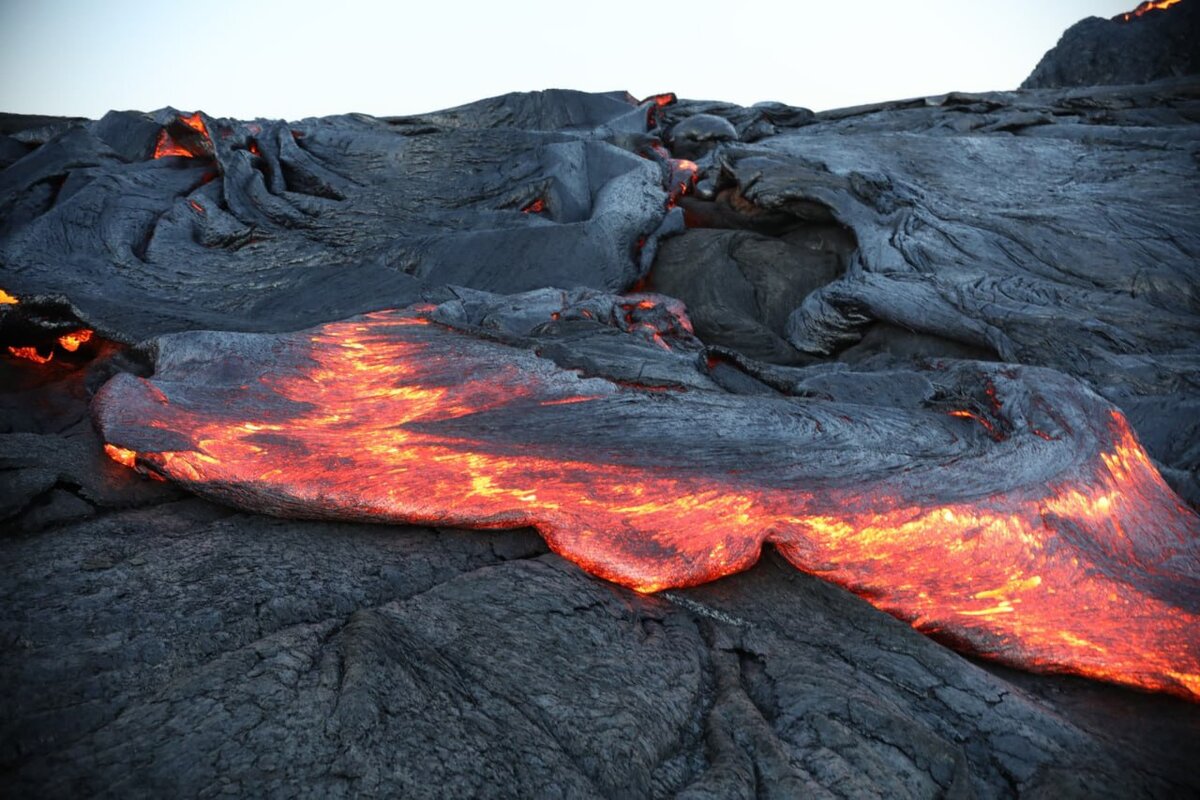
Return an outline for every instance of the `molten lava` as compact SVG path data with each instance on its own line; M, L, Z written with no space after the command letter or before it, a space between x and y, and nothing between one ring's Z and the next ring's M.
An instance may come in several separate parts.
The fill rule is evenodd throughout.
M165 127L160 133L157 140L153 158L157 159L169 156L177 156L189 158L194 158L195 154L187 148L176 142ZM206 126L199 112L178 117L179 121L208 139L209 134Z
M1124 13L1118 17L1121 21L1128 22L1133 19L1144 15L1152 11L1163 10L1170 8L1182 0L1147 0L1138 5L1133 11Z
M668 210L674 208L680 199L694 187L699 175L699 166L694 162L687 159L676 159L671 154L660 142L655 141L649 145L648 149L640 153L645 157L658 161L667 169L666 185L668 196L666 206ZM641 242L637 247L641 250Z
M18 299L4 290L0 289L0 305L14 305L19 303Z
M92 340L94 333L91 329L81 328L58 337L54 343L64 351L71 353L78 351L80 347ZM37 346L8 346L7 351L12 356L39 364L46 364L53 360L55 353L51 348L45 356ZM16 299L12 298L12 303L17 303Z
M642 101L642 104L648 104L646 115L646 124L647 130L651 130L657 126L658 122L658 110L668 105L674 104L677 100L676 96L673 92L669 92L651 96Z
M542 213L546 208L546 204L543 198L538 197L520 210L524 213Z
M668 192L667 209L674 208L682 197L686 195L695 185L698 174L698 166L692 161L685 159L672 159L668 160L671 170L668 186Z
M95 414L111 457L161 474L201 494L256 511L287 516L345 518L481 528L536 527L555 551L596 575L644 592L698 584L750 567L769 541L796 567L834 581L917 627L977 653L1020 667L1089 676L1200 699L1200 523L1166 487L1120 413L1078 383L1051 371L1020 367L990 372L994 401L1012 433L999 442L940 412L696 391L653 393L579 376L523 350L442 327L420 310L378 312L294 334L229 339L213 333L161 338L159 372L153 381L118 374L96 397ZM1032 431L1038 403L1050 403L1068 436L1043 438ZM635 328L645 300L630 297L624 311Z
M8 352L13 356L22 359L31 361L37 364L44 364L50 362L53 358L54 354L52 350L48 355L43 356L36 347L30 346L8 346Z
M199 112L179 117L180 121L189 127L207 137L209 135L205 124Z
M89 329L82 329L63 335L58 338L58 345L68 352L75 352L84 344L90 341L95 333Z
M194 156L191 151L183 147L175 142L166 129L160 131L156 145L153 158L158 159L169 156L176 156L188 158L193 158Z
M992 438L999 441L1004 438L1003 434L998 431L993 423L985 417L979 414L969 410L954 410L947 413L951 416L974 420L984 428Z
M136 468L137 453L131 450L114 446L110 444L104 444L105 453L113 460L118 463L130 468Z

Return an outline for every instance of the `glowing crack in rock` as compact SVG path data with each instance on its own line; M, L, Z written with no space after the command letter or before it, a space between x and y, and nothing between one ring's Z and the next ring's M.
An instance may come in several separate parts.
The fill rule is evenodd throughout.
M97 395L93 411L113 458L234 506L284 516L352 519L480 528L535 527L555 551L596 575L644 592L698 584L751 567L768 541L797 567L849 588L876 606L973 653L1027 669L1072 673L1200 699L1200 565L1197 518L1166 487L1119 411L1072 379L1050 370L966 362L938 375L986 386L991 409L955 415L944 408L896 408L797 398L731 395L715 391L647 392L567 371L531 352L438 325L424 308L370 314L297 333L276 335L193 333L160 337L153 380L120 374Z

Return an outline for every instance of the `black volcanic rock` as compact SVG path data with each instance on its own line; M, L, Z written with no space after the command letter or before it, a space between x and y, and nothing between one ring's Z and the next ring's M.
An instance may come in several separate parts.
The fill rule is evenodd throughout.
M985 669L838 588L796 571L771 549L751 571L699 588L646 596L594 579L547 550L534 532L478 532L276 519L215 506L111 463L88 416L92 395L117 372L126 385L150 374L164 333L217 343L239 331L284 333L370 311L428 300L439 323L526 349L555 368L671 392L686 390L741 408L822 401L881 417L898 405L939 402L931 372L1058 371L1121 409L1178 494L1200 504L1200 79L1182 78L1140 86L944 95L814 114L802 108L560 92L507 95L432 114L383 119L352 115L294 122L203 119L206 138L174 112L112 112L100 121L0 116L0 287L22 302L0 307L0 619L0 780L15 796L438 795L512 796L1195 796L1200 706L1081 680ZM1094 49L1058 48L1040 80L1087 84L1178 74L1184 50L1138 48L1129 74ZM699 338L679 334L663 349L613 294L637 287L686 299ZM1097 36L1174 36L1195 18L1195 0L1124 23L1080 23ZM720 433L729 449L751 448L765 429L745 413ZM84 325L102 334L74 355L54 346L55 337ZM699 180L680 198L671 160L695 158ZM45 366L10 357L4 346L38 346L55 357ZM556 446L575 446L573 431L546 426L529 434ZM152 158L165 130L191 157ZM986 435L963 420L961 432L986 451ZM1098 54L1068 69L1071 52ZM456 424L487 428L487 414Z
M0 776L11 793L47 797L205 796L219 793L301 795L669 797L710 798L813 795L823 797L1180 796L1198 791L1193 763L1199 709L1064 680L1039 679L1040 697L972 664L852 596L769 557L750 572L703 588L645 597L590 578L546 550L533 532L469 532L274 520L188 500L66 526L34 538L0 540L0 595L7 612L2 619ZM1122 734L1130 718L1155 720L1155 728Z
M188 328L278 332L416 301L444 302L452 285L503 293L550 287L620 291L643 279L664 240L690 227L663 255L662 285L691 304L708 343L783 364L882 353L984 357L1053 367L1088 380L1126 413L1179 492L1196 499L1200 408L1189 376L1200 367L1195 261L1200 249L1194 150L1200 143L1200 82L1186 79L1136 88L966 94L812 114L706 102L633 105L622 97L564 92L506 96L439 113L384 121L352 115L290 124L207 119L215 145L179 123L176 113L110 115L97 123L62 122L58 133L0 174L0 253L3 288L26 299L25 308L66 308L108 337L127 342ZM698 167L706 192L686 195L668 213L667 184L681 179L649 141L695 116L730 122L739 139L713 138ZM199 156L128 161L104 137L150 145L148 118L191 140ZM660 128L639 133L649 115Z
M66 295L94 328L129 343L165 331L207 327L236 330L279 330L385 306L405 305L447 284L506 291L558 286L621 290L642 273L638 242L650 254L666 212L660 165L610 143L644 129L644 112L626 100L569 91L507 96L420 118L377 119L355 115L297 122L201 119L211 134L203 137L179 123L177 112L110 114L98 122L71 126L0 173L0 259L5 265L4 288L23 297ZM165 127L175 137L189 135L196 156L152 159L156 134ZM540 213L521 213L539 199L545 207Z
M1112 19L1089 17L1068 28L1054 48L1047 52L1032 73L1020 86L1024 89L1055 88L1082 86L1147 83L1160 79L1192 75L1200 72L1200 4L1195 0L1181 0L1176 5L1163 9L1150 9L1137 16L1122 15Z

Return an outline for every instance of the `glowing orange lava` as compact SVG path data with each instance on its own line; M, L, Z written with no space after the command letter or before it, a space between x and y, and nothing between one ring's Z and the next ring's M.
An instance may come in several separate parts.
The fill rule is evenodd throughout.
M539 197L521 209L525 213L542 213L546 208L545 201Z
M44 364L50 362L53 358L54 353L50 351L49 355L42 356L36 347L28 346L24 346L18 347L9 345L8 349L9 353L15 357L31 361L38 364Z
M195 153L175 141L166 128L159 133L153 158L157 159L169 156L176 156L190 158L195 158ZM178 117L181 122L204 136L208 137L208 130L199 112Z
M0 290L0 305L13 304L18 304L19 302L16 297L1 289Z
M668 162L671 168L671 175L669 179L667 209L674 208L680 199L689 192L696 182L698 174L698 166L695 162L685 159L676 159L670 158Z
M968 410L954 410L947 413L951 416L962 418L971 419L983 426L990 436L998 441L1003 439L1003 434L997 431L993 423L981 415Z
M1122 14L1120 20L1127 22L1137 17L1140 17L1151 11L1160 10L1164 10L1179 3L1182 0L1147 0L1138 5L1133 11Z
M136 468L137 453L131 450L114 446L110 444L105 444L104 447L105 452L110 458L118 463L131 468Z
M1038 403L1047 381L1061 381L1072 394L1071 436L1043 438L1022 427L999 442L983 437L967 453L963 435L950 430L937 439L939 449L881 471L877 463L848 479L827 478L833 465L880 436L868 406L853 420L847 406L781 398L740 398L709 392L648 392L566 372L526 351L445 329L413 311L376 313L276 338L270 366L220 352L203 364L189 354L186 377L165 373L151 381L120 374L101 391L93 408L112 457L150 469L206 496L266 513L482 528L536 527L553 550L594 574L643 592L698 584L751 567L768 541L799 568L849 588L882 609L970 651L1027 669L1074 673L1200 700L1199 520L1167 488L1118 411L1074 383L1045 371L996 386L994 403ZM787 448L765 461L743 440L703 426L706 419L736 425L749 414L785 439ZM880 453L901 453L906 437L920 437L945 416L930 409L888 421ZM184 448L150 453L164 431L191 442ZM989 472L969 489L970 459L982 460ZM643 300L631 298L625 309L635 323ZM1033 468L1034 476L1017 483L1007 474ZM631 435L628 424L642 424L643 436Z
M93 338L95 332L90 329L82 328L57 337L56 344L65 351L73 353ZM7 349L10 355L39 364L46 364L53 360L55 354L52 349L47 355L42 355L38 348L34 346L8 346Z
M646 125L648 130L652 129L658 124L658 109L677 102L677 97L672 91L651 96L642 101L642 103L648 103L652 101L653 104L647 107L646 118Z
M153 158L158 159L169 156L176 156L188 158L193 158L194 156L191 151L176 143L165 129L160 132L157 142Z
M82 329L63 335L58 338L58 343L65 351L72 352L78 351L79 347L91 340L94 334L93 330L87 329Z
M180 121L208 138L208 131L204 122L199 112L179 117Z

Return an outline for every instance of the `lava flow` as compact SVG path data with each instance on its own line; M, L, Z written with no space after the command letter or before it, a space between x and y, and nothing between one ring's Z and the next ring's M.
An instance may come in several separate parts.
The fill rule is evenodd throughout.
M196 153L177 142L171 135L168 129L164 127L160 132L157 140L153 158L157 159L169 156L176 156L190 158L194 158ZM188 115L179 116L178 121L207 138L209 134L206 126L199 112Z
M36 364L45 364L49 362L53 359L53 351L44 356L35 346L8 346L7 349L10 355L17 358L30 361Z
M105 444L104 447L105 452L111 459L124 466L132 468L136 468L137 453L128 449L122 448L109 444Z
M75 352L84 344L91 340L94 332L89 329L80 329L73 332L58 337L58 345L68 352Z
M667 209L674 208L682 197L688 193L695 185L698 173L698 166L692 161L685 159L672 159L669 162L671 169L671 175L669 179Z
M181 334L158 339L158 372L152 381L119 374L98 394L93 410L112 457L219 500L266 514L484 528L536 527L555 551L596 575L644 592L698 584L750 567L769 541L794 565L853 590L878 607L969 651L1031 670L1069 672L1200 700L1200 524L1164 484L1118 411L1071 379L1048 370L963 366L955 375L988 387L1010 433L998 441L969 419L926 408L897 409L702 391L650 393L580 376L526 351L444 328L420 310L379 312L297 333L272 336ZM1034 435L1040 407L1053 408L1062 437Z
M92 339L94 332L89 329L80 329L57 337L56 344L66 352L73 353ZM39 364L46 364L53 360L55 351L51 349L44 356L37 346L8 346L7 349L10 355Z
M59 336L51 343L42 342L37 345L22 344L18 345L9 345L6 349L9 355L38 364L45 364L51 362L55 356L54 345L66 352L71 353L78 351L80 347L92 340L94 333L91 329L80 328ZM15 306L20 304L19 299L15 296L5 291L0 288L0 306L9 305Z
M670 210L676 206L681 198L694 188L699 174L699 166L691 160L674 158L668 150L656 141L645 154L653 152L667 169L666 186L668 194L666 208Z
M658 124L658 110L666 106L677 102L677 97L672 91L651 96L642 101L641 104L647 104L646 126L648 130L653 130Z
M1132 11L1121 14L1117 19L1127 22L1135 18L1140 17L1152 11L1168 9L1182 0L1146 0L1140 4Z

